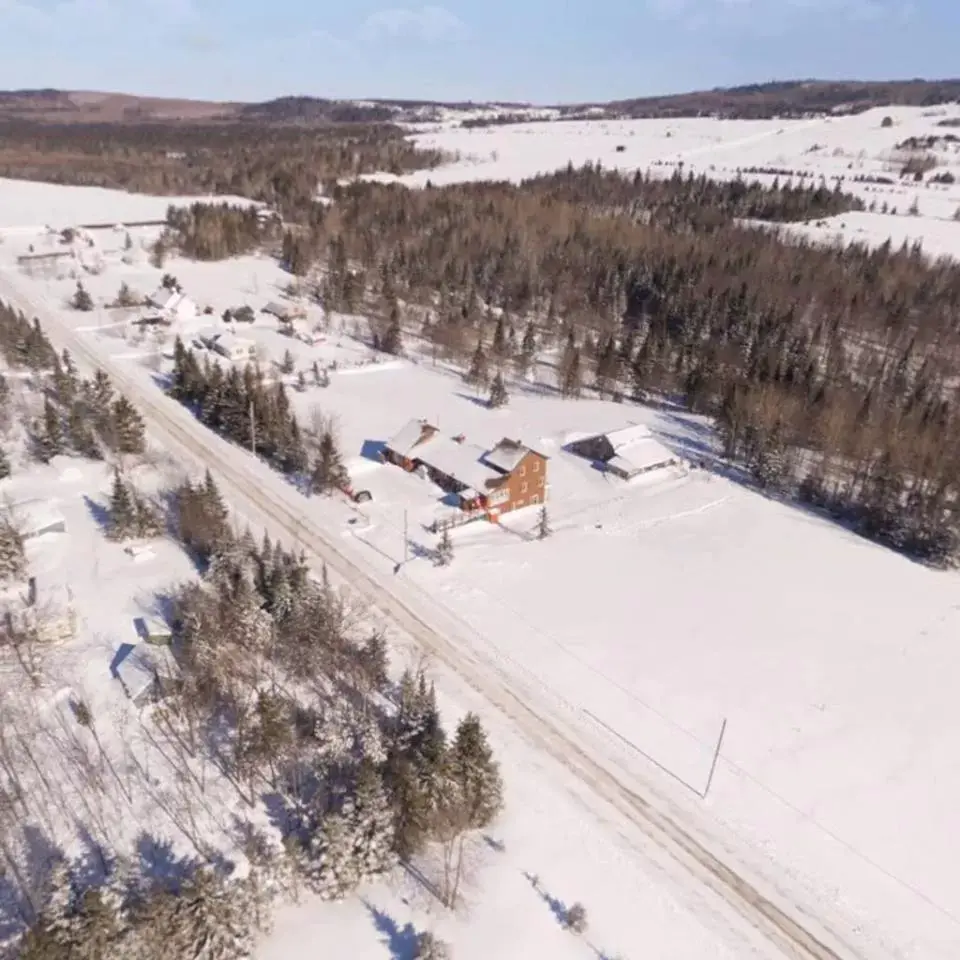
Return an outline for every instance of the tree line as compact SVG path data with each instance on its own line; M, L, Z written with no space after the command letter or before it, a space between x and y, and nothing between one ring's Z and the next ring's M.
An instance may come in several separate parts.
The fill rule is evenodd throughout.
M439 151L418 149L404 137L403 130L388 124L352 124L317 127L238 122L215 124L42 124L23 121L0 122L0 176L59 183L107 187L160 195L219 194L241 196L263 201L293 220L316 196L318 183L332 183L341 178L383 170L399 173L439 164L443 158Z
M288 237L284 245L289 265L324 267L320 296L332 309L356 310L361 303L386 315L398 300L418 309L420 333L465 367L481 343L487 351L503 327L503 362L528 370L532 354L557 358L558 386L571 398L590 388L640 399L667 396L718 420L727 453L767 489L802 498L841 517L865 534L933 562L948 562L958 554L958 410L952 383L958 352L960 267L949 261L930 262L918 246L831 249L803 241L785 243L770 232L741 225L736 219L752 209L785 219L850 203L837 191L731 184L709 185L701 178L677 176L661 181L587 168L529 180L522 185L468 184L413 192L393 185L355 184L338 191L335 212L318 216L309 234Z

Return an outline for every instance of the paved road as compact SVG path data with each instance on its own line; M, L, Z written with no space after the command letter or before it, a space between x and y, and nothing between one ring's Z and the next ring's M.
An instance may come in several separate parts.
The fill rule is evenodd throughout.
M600 800L636 826L693 881L693 890L721 903L769 941L783 956L803 960L858 960L856 953L787 901L744 875L738 865L719 853L650 788L642 795L582 745L573 727L532 687L478 642L468 639L469 629L435 601L400 578L389 578L363 568L343 552L342 545L307 514L304 498L264 464L207 430L176 402L111 356L108 345L78 334L41 297L25 295L14 277L0 275L0 299L40 321L55 345L67 348L80 364L108 371L118 389L139 407L153 439L182 463L212 469L226 498L243 516L289 543L298 542L307 554L347 581L353 591L409 635L426 652L446 666L510 720L529 743L567 768Z

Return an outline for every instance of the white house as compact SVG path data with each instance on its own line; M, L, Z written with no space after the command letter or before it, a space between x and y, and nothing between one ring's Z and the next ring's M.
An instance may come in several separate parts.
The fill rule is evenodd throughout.
M147 303L159 311L168 319L172 321L179 320L187 320L195 318L199 313L197 305L188 297L179 291L161 287L147 298Z

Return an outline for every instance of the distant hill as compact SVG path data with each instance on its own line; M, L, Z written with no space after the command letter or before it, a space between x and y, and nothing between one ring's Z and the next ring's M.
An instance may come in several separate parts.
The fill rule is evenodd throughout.
M507 120L531 108L530 103L444 102L399 99L347 100L291 95L258 103L223 102L138 96L119 93L39 89L0 92L0 119L48 123L207 123L238 122L313 125L410 121L433 118L443 111L490 113ZM841 81L787 81L610 102L553 105L561 119L588 116L641 118L709 115L736 118L794 117L826 112L856 112L879 106L897 105L930 106L960 99L960 79L930 80L917 79L879 82Z
M929 106L960 100L960 79L868 82L849 81L837 82L816 80L777 82L658 97L639 98L601 104L605 113L635 118L710 115L744 119L778 117L794 117L827 112L858 112L875 107L899 105L906 106ZM561 108L566 114L597 104L577 107L566 106Z

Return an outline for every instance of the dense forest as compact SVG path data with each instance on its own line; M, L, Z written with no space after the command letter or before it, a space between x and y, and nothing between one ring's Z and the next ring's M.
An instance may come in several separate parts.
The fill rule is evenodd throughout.
M283 252L290 267L305 273L313 262L323 266L322 297L329 306L349 310L377 301L384 316L398 300L428 308L421 332L449 355L464 360L506 328L506 361L529 367L530 353L519 347L521 335L532 322L540 350L560 348L558 383L569 383L568 368L573 363L585 382L640 398L667 396L717 418L728 456L743 464L765 489L801 497L844 518L866 534L931 561L946 562L957 553L958 411L955 386L960 308L960 266L930 262L916 249L828 249L801 242L786 244L766 231L743 227L734 218L760 216L773 221L817 217L859 205L834 189L780 185L772 191L738 182L724 184L678 175L668 180L608 173L589 167L530 180L522 185L474 184L419 191L361 183L337 191L337 205L316 221L310 234L287 235Z
M311 127L279 126L268 129L254 123L213 125L142 124L118 125L44 125L15 121L0 123L0 176L72 184L119 188L140 192L175 195L230 194L262 201L278 209L286 218L293 219L314 199L319 184L382 169L396 173L437 165L443 158L438 151L421 151L403 137L399 128L386 125L360 125Z

